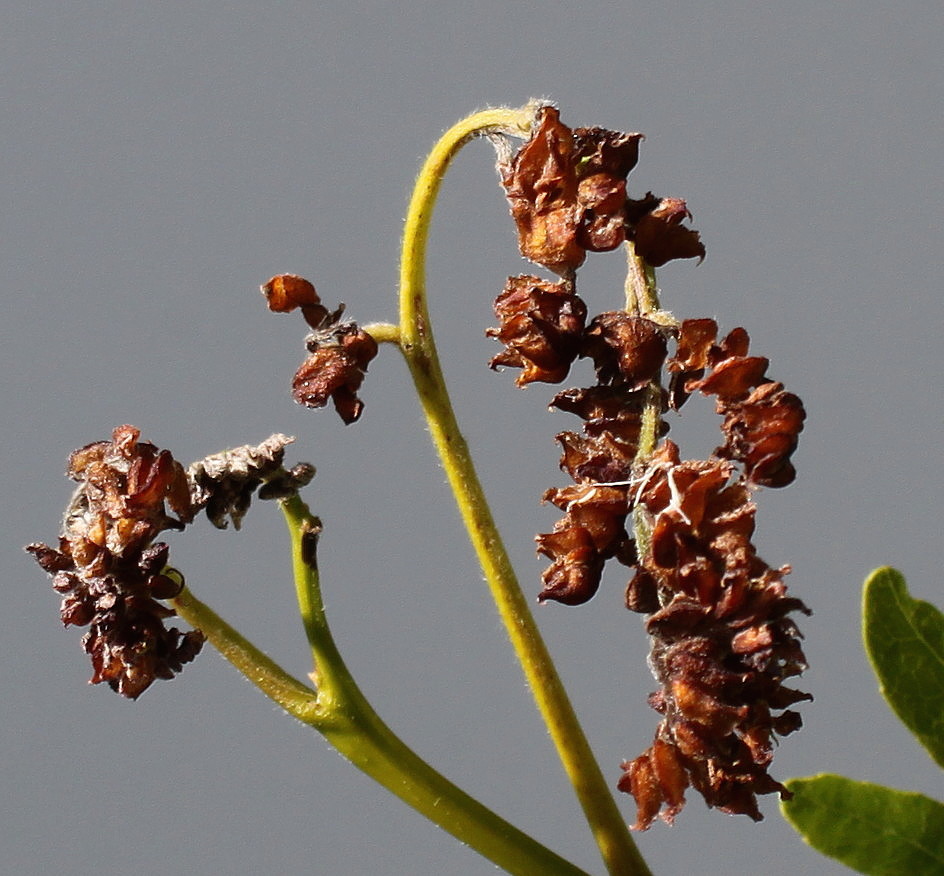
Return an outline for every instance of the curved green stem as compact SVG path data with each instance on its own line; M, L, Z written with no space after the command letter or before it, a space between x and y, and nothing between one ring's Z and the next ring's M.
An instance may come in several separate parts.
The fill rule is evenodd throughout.
M362 329L374 339L378 344L383 343L389 343L399 345L401 340L399 326L387 323L373 323L363 325Z
M293 566L300 609L316 665L316 691L286 673L207 606L185 590L172 601L179 615L206 635L208 640L246 677L294 717L319 731L343 756L421 814L511 874L530 876L537 873L555 876L583 876L587 874L505 821L445 778L405 745L373 710L343 662L328 627L321 597L315 554L320 522L313 516L297 495L281 503L292 539Z
M212 645L237 669L250 681L287 712L307 724L315 726L320 719L320 711L312 689L286 672L205 604L198 599L185 587L171 602L177 614L193 627L201 631Z
M418 177L405 222L400 275L400 345L415 384L432 437L501 618L567 774L575 790L609 873L639 876L651 873L636 847L588 743L521 590L488 505L466 443L460 431L446 387L432 333L425 289L425 254L432 213L445 171L463 144L478 135L501 132L521 137L529 136L537 107L529 105L519 109L496 109L473 114L446 132L430 153Z

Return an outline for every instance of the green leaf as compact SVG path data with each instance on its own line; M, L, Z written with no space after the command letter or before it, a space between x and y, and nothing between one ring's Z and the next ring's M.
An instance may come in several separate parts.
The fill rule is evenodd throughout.
M780 804L785 817L813 848L868 876L927 876L944 873L944 805L921 794L901 791L878 785L829 774L791 780L786 783L794 797Z
M874 571L865 582L863 598L863 633L866 650L879 681L881 691L889 705L940 766L944 767L944 615L930 603L910 598L902 573L887 567Z

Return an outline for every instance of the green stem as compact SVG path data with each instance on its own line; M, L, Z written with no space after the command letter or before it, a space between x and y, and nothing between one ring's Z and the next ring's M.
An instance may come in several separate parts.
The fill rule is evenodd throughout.
M660 322L665 322L668 315L661 312L655 270L636 253L633 242L627 241L625 245L627 256L627 276L625 286L627 312L648 318L660 317ZM660 381L656 378L646 387L640 427L639 442L633 465L634 472L639 473L645 471L658 444L661 429L663 389ZM639 555L644 557L648 551L651 539L651 522L643 508L637 505L633 509L633 533Z
M320 523L297 496L282 503L291 538L296 587L306 632L317 664L317 692L289 675L186 589L172 601L179 615L206 635L209 641L246 677L294 717L319 731L343 756L421 814L511 874L530 876L537 873L555 876L583 876L587 874L499 817L445 778L405 745L373 710L347 669L328 628L320 592L315 552Z
M438 453L501 618L567 774L575 790L609 873L624 876L645 876L651 874L634 843L590 747L518 583L475 470L466 441L461 435L446 387L432 333L425 286L425 254L432 213L445 171L463 144L478 135L501 132L521 137L529 135L537 107L529 105L519 109L493 109L471 115L446 132L430 153L418 177L405 221L400 278L400 345L415 384L435 448Z
M322 716L313 690L302 682L290 675L227 623L208 606L196 598L186 587L171 602L177 614L193 627L201 631L212 645L237 669L249 680L281 707L304 723L315 726Z
M374 339L378 344L385 343L400 344L400 333L399 326L387 323L372 323L363 325L362 329Z

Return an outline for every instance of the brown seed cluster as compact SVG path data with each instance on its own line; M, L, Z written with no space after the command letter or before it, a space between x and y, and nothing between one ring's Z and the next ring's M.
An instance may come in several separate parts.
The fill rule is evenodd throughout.
M293 378L293 397L298 403L311 408L324 407L330 398L337 412L346 424L354 423L361 415L364 403L356 396L371 360L377 355L378 347L374 339L354 322L340 322L344 305L331 312L323 305L313 285L302 277L287 274L273 277L260 288L272 312L290 312L298 308L312 330L306 338L307 357Z
M531 138L500 171L518 233L519 248L525 257L566 278L585 261L587 251L611 251L627 240L634 241L638 252L653 267L675 258L704 257L704 249L696 232L680 224L689 215L684 202L678 199L660 199L649 193L637 201L627 196L627 177L637 163L641 135L594 128L570 129L560 121L558 109L548 106L542 108L540 123Z
M199 631L182 632L163 623L176 612L160 602L181 592L182 576L168 568L168 545L154 540L164 530L183 530L202 508L217 526L224 527L228 516L237 526L256 488L284 496L308 482L314 473L310 466L298 466L287 473L281 465L285 447L292 439L276 434L261 445L238 448L200 461L185 470L168 451L139 440L140 430L126 424L115 429L111 441L93 443L71 453L67 474L79 484L65 515L57 549L35 542L26 548L53 578L53 588L63 596L60 613L64 625L89 626L82 641L94 667L91 683L105 683L124 696L135 699L158 678L170 679L200 652L204 638Z
M650 664L660 686L649 702L662 717L651 748L624 766L618 787L637 799L636 829L646 829L658 815L670 823L683 805L685 788L694 787L711 807L760 819L756 794L787 791L768 774L775 738L797 729L802 721L788 706L811 697L782 684L807 666L792 612L809 613L801 601L787 596L783 580L790 568L772 569L757 554L753 544L756 487L784 487L796 477L791 460L806 415L799 399L767 376L767 359L749 355L749 335L739 327L720 340L714 319L693 319L679 325L662 313L609 311L587 320L585 306L575 291L576 271L590 251L603 251L631 240L644 269L673 259L705 256L698 234L682 223L691 217L683 200L651 195L635 201L626 196L626 176L636 163L641 135L563 126L554 110L546 107L534 136L501 170L523 255L563 277L553 284L531 275L511 278L494 308L502 324L487 333L506 345L490 364L522 368L517 384L563 382L577 357L593 361L596 385L557 393L551 405L581 418L582 431L560 433L561 467L575 483L546 491L544 498L565 513L552 532L536 536L538 551L549 559L539 600L578 605L596 595L607 559L636 568L626 592L626 607L645 616L651 640ZM682 460L675 444L665 438L652 453L639 451L644 439L651 447L668 429L660 414L680 408L695 391L715 398L724 440L706 460ZM634 517L641 544L632 535ZM671 378L663 389L663 369Z
M730 461L713 456L707 460L681 461L675 443L665 440L653 458L637 489L637 506L651 524L650 542L627 589L627 607L647 615L646 628L651 637L650 665L662 688L650 697L650 705L662 715L652 748L624 766L619 788L632 793L638 803L636 829L646 829L659 813L670 824L684 803L683 791L691 784L712 807L760 820L755 794L787 791L766 772L773 755L774 735L785 735L801 727L800 715L786 707L811 696L783 685L806 668L798 629L789 614L798 611L809 614L802 602L787 595L783 579L790 567L772 569L757 554L752 541L755 512L749 480Z

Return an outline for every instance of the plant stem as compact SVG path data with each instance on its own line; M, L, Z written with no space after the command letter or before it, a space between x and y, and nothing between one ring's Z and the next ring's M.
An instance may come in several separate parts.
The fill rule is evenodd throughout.
M471 115L446 132L430 153L418 177L405 221L400 278L400 345L415 384L435 448L438 453L501 618L567 774L575 790L609 873L624 876L645 876L650 872L634 843L585 736L518 583L475 470L466 441L461 435L446 387L432 333L425 287L425 254L432 213L445 171L461 147L474 136L497 132L523 137L529 134L537 107L529 105L521 108L489 110Z
M553 876L584 876L588 875L490 811L440 774L401 741L373 710L347 669L328 628L321 596L315 553L320 524L301 499L296 496L281 502L291 536L296 588L304 624L316 662L317 692L289 675L186 589L172 601L179 615L206 635L209 641L256 686L297 719L319 731L348 760L424 816L511 874L530 876L537 873Z
M669 316L661 311L655 272L636 252L633 242L627 241L625 245L627 257L627 275L625 286L627 311L635 315L647 317L657 316ZM639 441L633 464L635 474L645 471L654 453L659 440L662 421L663 387L657 378L646 387L640 426ZM650 546L652 530L651 522L646 512L639 504L632 509L633 533L639 555L645 556Z
M286 711L305 723L314 726L319 719L319 710L314 691L302 682L291 676L206 605L199 600L185 587L171 602L177 614L193 627L201 631L212 645L237 669L249 680Z
M385 343L400 344L400 333L399 326L387 323L372 323L363 325L362 329L374 339L378 344Z

